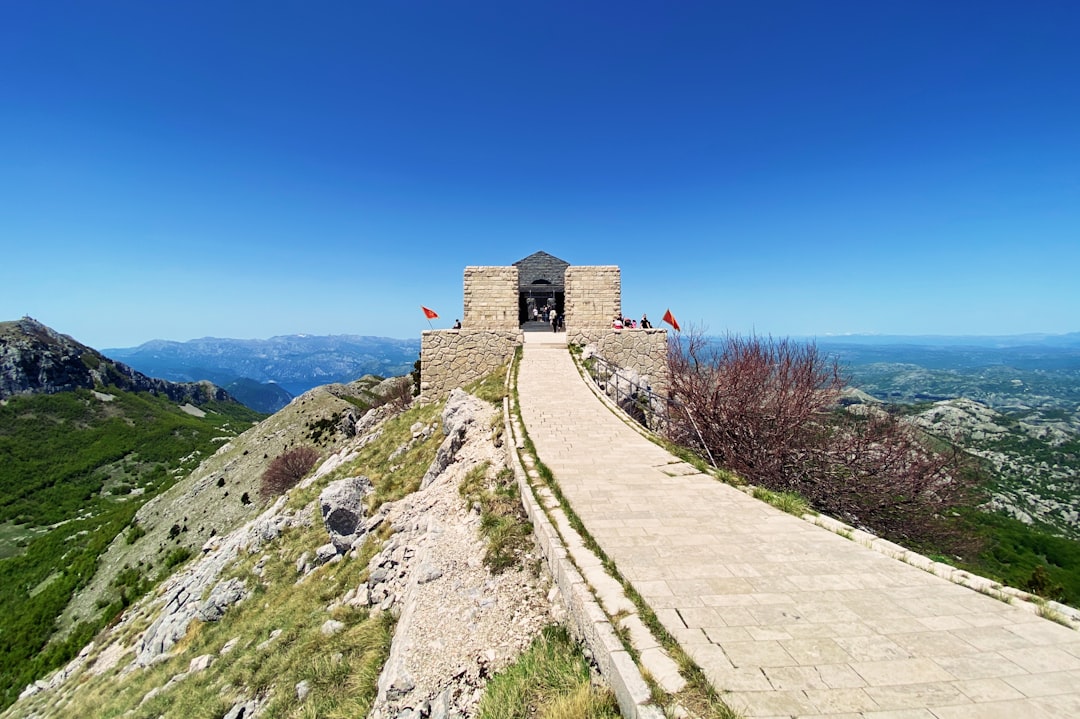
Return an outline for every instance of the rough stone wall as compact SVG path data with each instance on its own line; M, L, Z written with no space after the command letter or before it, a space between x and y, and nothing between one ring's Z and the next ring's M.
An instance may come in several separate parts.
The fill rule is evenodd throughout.
M666 329L629 329L618 330L608 329L568 331L568 343L583 345L593 345L596 349L596 354L611 363L637 372L651 389L662 394L667 390L667 352L668 342Z
M568 331L602 328L610 328L614 317L621 314L621 279L619 266L568 266L565 275L565 323Z
M519 280L521 289L528 289L537 280L546 280L550 282L553 289L560 291L564 289L564 276L569 263L544 252L538 252L514 263L519 270Z
M465 268L464 277L464 304L463 329L484 330L517 330L519 325L518 316L518 268L498 266L470 266Z
M516 349L523 341L523 333L517 328L513 330L431 330L422 332L421 349L421 396L426 401L437 401L447 397L454 388L461 387L481 378L510 360Z

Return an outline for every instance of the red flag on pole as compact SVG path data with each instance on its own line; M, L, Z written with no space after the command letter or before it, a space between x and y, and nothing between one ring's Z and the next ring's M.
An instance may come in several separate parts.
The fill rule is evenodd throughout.
M438 318L438 314L435 311L424 306L420 306L426 318L430 320L431 319Z
M668 308L662 318L662 321L667 323L671 325L676 331L680 331L680 327L676 320Z

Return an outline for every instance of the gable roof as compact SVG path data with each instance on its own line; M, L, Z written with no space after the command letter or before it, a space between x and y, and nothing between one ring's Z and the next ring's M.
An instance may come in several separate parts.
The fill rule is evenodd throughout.
M538 251L513 263L513 266L520 266L524 264L545 263L553 263L565 266L570 266L568 262L543 251Z

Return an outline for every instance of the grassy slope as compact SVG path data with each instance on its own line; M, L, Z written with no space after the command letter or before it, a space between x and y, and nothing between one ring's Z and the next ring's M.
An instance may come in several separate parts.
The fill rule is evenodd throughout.
M103 674L74 681L55 695L41 694L19 705L19 710L40 712L40 716L165 717L221 716L238 698L268 697L264 717L353 717L366 715L375 695L375 683L387 655L393 629L387 614L372 617L367 611L338 606L331 615L347 624L346 631L328 638L319 631L328 605L366 577L368 559L377 551L389 528L366 543L360 555L318 568L298 584L295 566L298 556L326 540L317 509L309 505L325 485L336 478L365 474L376 484L372 507L414 492L444 436L438 431L422 441L413 441L413 425L436 422L442 405L417 406L385 422L377 438L365 446L357 459L329 474L310 488L291 492L288 506L313 512L313 526L290 529L279 539L265 546L263 554L240 558L228 574L246 578L255 594L229 611L220 623L194 624L171 658L145 670L122 676L121 669L130 656ZM582 652L558 629L539 637L535 648L493 682L494 692L481 709L484 717L613 718L619 716L613 696L594 687ZM490 493L477 485L474 477L462 487L463 502L481 501L486 511L497 512L506 499L497 488ZM128 645L152 619L135 607L133 616L112 630L108 641L121 640ZM208 653L219 656L209 670L190 675L180 684L166 686L170 678L187 670L192 658ZM479 396L495 401L501 396L502 377L498 376L473 388ZM297 699L295 688L299 681L307 681L312 693L304 703ZM261 581L252 582L252 566L262 561ZM88 658L92 663L106 647L100 641ZM222 654L222 646L235 639L236 650ZM165 688L142 704L153 688ZM271 640L267 650L255 646Z
M0 706L6 706L28 682L70 658L102 624L132 598L119 591L115 602L77 629L65 642L48 645L58 618L73 593L93 576L100 553L129 522L138 508L216 450L224 437L231 437L245 430L259 415L239 405L217 404L205 407L206 417L194 417L159 397L112 391L112 401L104 401L86 389L75 392L12 398L0 407L0 522L3 526L0 571Z

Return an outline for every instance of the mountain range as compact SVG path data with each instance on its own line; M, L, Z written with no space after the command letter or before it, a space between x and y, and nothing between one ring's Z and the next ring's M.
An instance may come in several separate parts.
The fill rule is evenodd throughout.
M106 386L132 392L145 392L167 398L173 402L199 404L210 401L233 401L227 392L207 381L172 382L148 376L64 335L29 317L12 322L0 322L0 400L19 395L47 394Z
M285 405L291 398L318 386L331 383L347 383L366 375L385 377L402 375L411 371L419 355L420 340L350 335L323 336L299 334L257 339L204 338L181 342L155 339L133 348L113 348L102 350L109 356L127 363L147 374L177 382L207 380L226 388L248 406L266 412L273 412Z

